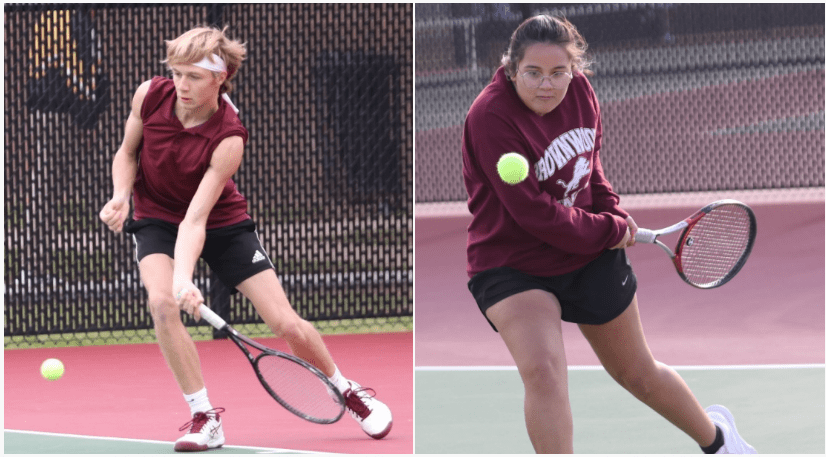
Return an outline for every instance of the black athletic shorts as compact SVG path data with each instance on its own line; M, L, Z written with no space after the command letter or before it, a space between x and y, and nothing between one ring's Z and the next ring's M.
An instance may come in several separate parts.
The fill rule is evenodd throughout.
M208 264L210 268L232 293L238 291L234 288L245 280L260 272L274 267L258 237L254 221L249 220L230 226L207 230L204 246L200 257ZM137 221L129 220L124 227L124 232L132 234L135 243L138 262L148 255L162 253L173 259L178 230L176 225L157 219L146 218Z
M637 288L636 278L624 249L618 250L607 250L596 259L584 267L566 274L550 277L542 277L529 275L508 267L498 267L481 272L473 276L467 284L485 318L487 309L505 298L527 290L540 289L553 294L560 301L563 321L581 324L599 325L609 322L620 315L631 303ZM493 329L498 331L494 325L488 320Z

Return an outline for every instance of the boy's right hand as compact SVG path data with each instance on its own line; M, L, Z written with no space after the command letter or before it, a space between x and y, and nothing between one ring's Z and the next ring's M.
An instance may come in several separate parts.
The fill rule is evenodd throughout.
M104 206L99 215L101 220L107 225L109 229L117 233L122 232L123 225L129 212L129 200L125 198L117 197L113 198Z

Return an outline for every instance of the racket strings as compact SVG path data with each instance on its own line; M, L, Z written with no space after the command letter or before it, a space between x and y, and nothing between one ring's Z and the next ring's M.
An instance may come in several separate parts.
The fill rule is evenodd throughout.
M744 208L734 205L719 206L700 219L686 235L680 247L681 264L683 273L688 280L697 285L710 285L725 280L741 266L750 244L752 229L750 214Z
M264 354L258 358L256 365L258 372L262 381L281 404L295 413L302 416L322 421L331 421L336 419L341 415L342 409L337 396L331 391L332 387L326 383L313 372L296 362L273 354Z

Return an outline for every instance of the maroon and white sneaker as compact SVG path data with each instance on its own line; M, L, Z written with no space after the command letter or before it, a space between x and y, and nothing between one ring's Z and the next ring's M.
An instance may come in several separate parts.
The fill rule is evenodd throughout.
M388 407L383 403L375 398L375 391L371 388L364 388L352 381L348 381L351 387L343 393L347 410L350 414L359 424L364 432L369 436L375 439L380 439L385 437L390 431L392 427L392 415Z
M174 450L178 452L190 452L205 451L209 449L221 447L225 441L220 414L224 412L225 408L217 408L204 412L195 413L192 420L182 426L179 430L182 431L189 429L185 435L176 441Z

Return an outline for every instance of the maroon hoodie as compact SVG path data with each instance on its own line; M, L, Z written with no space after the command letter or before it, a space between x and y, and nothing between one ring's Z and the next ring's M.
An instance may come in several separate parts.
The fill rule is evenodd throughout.
M590 83L582 73L575 72L564 99L553 111L543 116L534 113L522 102L503 68L499 68L492 81L480 94L471 106L465 122L462 145L464 182L469 196L468 205L473 217L468 229L468 272L469 276L494 267L507 266L536 276L554 276L573 271L592 261L606 249L620 243L627 229L626 213L618 207L619 199L604 175L599 157L602 134L600 107ZM527 179L516 185L509 185L498 177L496 166L501 154L517 152L527 157L531 170Z

